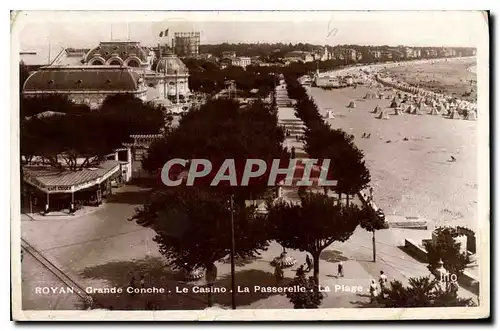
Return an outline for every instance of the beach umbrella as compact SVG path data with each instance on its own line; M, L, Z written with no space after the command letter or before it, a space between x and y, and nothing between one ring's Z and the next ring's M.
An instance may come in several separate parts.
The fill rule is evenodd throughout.
M347 107L350 108L356 108L356 104L355 104L354 100L351 100Z
M381 109L380 105L377 104L377 105L372 112L373 113L377 113L381 111Z

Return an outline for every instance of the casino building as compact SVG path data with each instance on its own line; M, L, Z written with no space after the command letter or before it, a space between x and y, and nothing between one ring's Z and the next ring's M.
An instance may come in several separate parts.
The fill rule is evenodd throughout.
M24 84L22 94L26 97L36 97L57 94L67 96L69 99L78 104L87 104L92 108L96 108L100 106L107 96L119 94L132 94L142 100L146 101L147 87L143 78L140 73L129 68L120 66L94 66L82 65L80 66L49 66L43 67L28 77Z
M172 53L172 49L165 45L155 50L141 46L139 42L129 41L106 41L91 49L80 53L80 57L70 48L62 50L48 66L44 66L30 76L25 83L22 94L29 97L51 94L60 94L67 95L73 102L86 104L93 108L99 107L107 96L122 93L130 93L145 101L159 103L174 112L182 112L187 110L191 94L188 84L189 74L188 69L180 59Z

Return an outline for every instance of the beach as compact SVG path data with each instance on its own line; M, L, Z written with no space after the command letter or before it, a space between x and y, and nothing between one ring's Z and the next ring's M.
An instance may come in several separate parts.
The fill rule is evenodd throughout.
M448 119L441 116L405 114L393 117L394 109L389 110L390 120L376 119L376 114L371 113L378 103L382 109L388 108L391 100L362 99L370 89L362 85L357 88L349 88L329 90L307 87L308 92L314 99L322 115L326 115L328 109L333 110L335 118L327 120L333 128L340 128L355 136L355 143L365 154L365 160L371 174L371 184L374 188L374 202L385 211L386 216L417 217L431 221L436 225L463 225L475 230L477 226L477 206L478 194L476 121L456 120ZM346 108L351 100L355 100L356 108ZM371 139L362 138L363 133L371 133ZM451 162L452 155L456 158L457 162ZM388 95L395 92L384 92ZM373 93L379 89L372 89Z
M475 68L476 58L463 58L413 63L409 62L401 65L391 67L381 71L382 73L386 73L400 81L408 83L438 93L445 93L450 96L469 101L475 102L477 99L477 82Z

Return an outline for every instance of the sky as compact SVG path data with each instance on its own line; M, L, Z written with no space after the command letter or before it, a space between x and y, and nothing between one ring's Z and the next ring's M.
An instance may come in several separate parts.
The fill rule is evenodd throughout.
M86 12L51 11L43 12L19 12L12 27L13 42L19 41L20 50L27 51L50 47L57 50L63 47L95 47L100 41L117 40L126 40L137 41L146 46L150 46L165 42L165 38L159 38L159 32L168 28L171 39L174 32L200 31L202 44L275 42L294 43L307 43L323 45L353 44L364 45L453 46L477 47L478 40L487 40L487 22L483 13L476 11L402 11L312 12L142 12L120 12L116 11Z

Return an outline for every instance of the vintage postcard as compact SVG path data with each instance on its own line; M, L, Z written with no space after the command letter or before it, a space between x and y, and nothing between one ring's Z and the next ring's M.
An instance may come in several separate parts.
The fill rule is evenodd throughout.
M17 321L56 320L325 320L482 319L490 316L489 13L485 11L422 11L208 12L20 11L11 13L12 175L12 317Z

